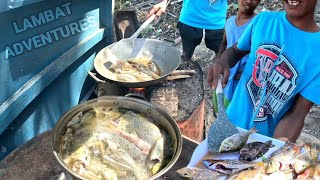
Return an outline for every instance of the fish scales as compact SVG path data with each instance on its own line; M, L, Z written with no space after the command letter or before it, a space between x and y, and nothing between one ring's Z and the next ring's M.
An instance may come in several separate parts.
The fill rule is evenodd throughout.
M219 150L220 154L222 152L230 152L240 150L246 143L250 134L257 132L258 131L254 128L251 129L245 132L240 132L229 137L228 137L224 140L222 142L220 146Z
M239 160L242 161L252 161L263 156L267 151L268 153L269 148L274 146L271 140L268 141L264 143L262 142L252 142L245 145L240 151L240 155Z
M134 113L132 111L128 111L122 116L118 119L117 120L118 125L119 123L119 128L128 132L137 134L137 136L146 142L151 145L153 145L156 141L158 139L162 136L159 128L155 125L142 116ZM123 124L124 126L120 125Z
M205 159L207 160L203 160L204 165L209 169L212 170L217 171L221 173L229 175L232 174L239 172L246 169L254 168L255 166L255 164L251 163L246 163L236 160L223 160Z
M296 173L299 174L303 173L305 170L314 165L317 163L319 154L319 151L315 145L312 146L308 144L305 144L304 147L304 152L294 157L291 163L292 166Z
M290 164L293 158L300 153L301 147L296 146L292 143L288 141L283 145L283 146L271 154L268 159L267 173L272 173L281 171L289 167Z
M176 171L176 172L181 178L193 180L214 180L218 178L223 176L224 175L215 171L212 171L208 169L204 169L193 167L185 167Z

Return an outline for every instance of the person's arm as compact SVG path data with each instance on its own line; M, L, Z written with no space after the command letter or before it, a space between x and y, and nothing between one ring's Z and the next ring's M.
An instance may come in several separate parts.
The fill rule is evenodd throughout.
M237 47L237 43L234 44L234 45L224 51L224 52L217 61L210 66L209 66L207 79L210 86L214 89L217 87L217 83L219 78L220 78L220 74L223 74L223 78L222 83L223 87L227 84L229 73L229 69L235 65L242 58L250 52L241 50Z
M218 51L216 59L220 58L224 51L226 50L227 46L226 32L224 32L223 38L219 48L219 53Z
M312 107L314 103L311 102L303 97L303 96L299 95L291 109L288 111L280 121L276 127L274 134L274 138L281 139L284 137L293 142L295 142L299 136L301 132L304 125L304 122L305 118L309 112Z
M165 12L167 6L168 0L160 0L158 4L154 5L147 15L147 19L148 18L152 15L155 14L159 17L161 14Z

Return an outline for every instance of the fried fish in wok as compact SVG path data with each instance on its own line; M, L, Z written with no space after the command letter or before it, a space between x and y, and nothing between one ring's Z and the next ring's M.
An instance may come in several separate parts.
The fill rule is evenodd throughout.
M117 61L117 63L110 66L110 71L114 73L116 78L118 81L127 82L138 82L151 81L160 78L160 73L161 73L159 69L155 63L149 59L145 58L133 58L135 59L130 59L127 61Z

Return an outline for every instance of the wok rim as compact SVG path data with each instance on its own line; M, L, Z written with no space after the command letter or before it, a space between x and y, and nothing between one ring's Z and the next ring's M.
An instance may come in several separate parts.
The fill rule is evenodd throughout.
M153 109L159 113L167 119L173 130L177 143L176 141L177 146L168 164L159 171L155 175L151 176L148 180L152 180L156 179L160 177L170 170L176 163L180 157L182 150L183 141L183 137L180 129L175 120L167 113L159 107L154 105L147 101L141 100L136 98L121 96L105 96L96 98L79 104L73 107L63 114L60 119L56 123L52 132L51 139L51 147L55 158L64 169L73 176L81 180L88 180L71 170L64 162L60 154L59 150L61 146L60 140L57 139L62 137L61 136L57 137L59 128L64 121L70 122L71 118L67 119L71 115L75 113L79 109L82 107L101 102L102 101L115 101L119 100L126 101L131 101L138 104L143 104Z

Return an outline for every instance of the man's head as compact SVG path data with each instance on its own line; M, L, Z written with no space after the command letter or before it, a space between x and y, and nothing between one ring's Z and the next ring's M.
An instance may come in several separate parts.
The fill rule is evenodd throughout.
M283 5L287 15L293 18L297 18L299 19L308 16L312 17L314 16L315 8L317 4L317 0L282 0Z
M238 0L239 9L238 11L243 14L253 14L254 12L254 11L260 2L260 0Z

